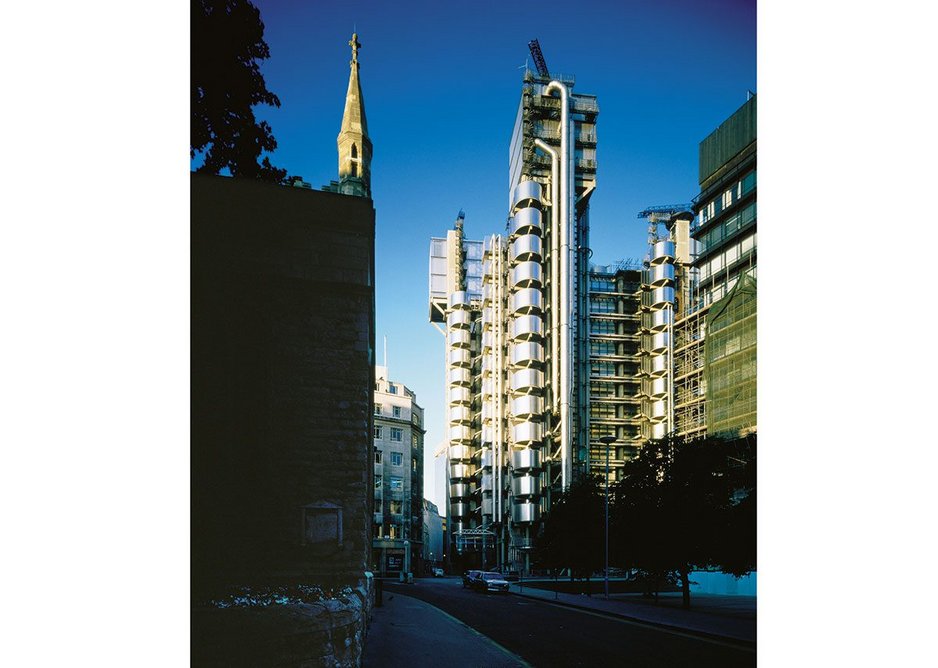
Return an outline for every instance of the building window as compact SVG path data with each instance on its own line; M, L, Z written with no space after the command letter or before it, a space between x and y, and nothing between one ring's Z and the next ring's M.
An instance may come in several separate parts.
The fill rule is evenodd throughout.
M391 500L389 506L390 513L393 515L400 515L402 512L402 501L398 500Z
M393 409L393 417L398 418L402 417L401 416L401 407L399 406L394 406Z
M379 491L382 487L383 481L383 476L380 474L376 474L375 477L375 489Z
M393 384L389 384L388 388L388 392L391 394L397 394L397 386Z
M732 190L728 190L723 193L722 200L722 208L725 209L731 206L733 199L733 195Z
M402 453L398 452L391 452L391 462L392 466L402 466Z
M374 504L374 510L375 514L379 516L383 514L383 499L380 497L375 497ZM379 517L375 520L379 523L382 521L383 517Z
M392 539L400 538L402 534L400 525L394 524L390 524L389 537Z
M403 491L403 478L395 476L390 476L390 489L393 491Z
M379 450L374 451L375 459L375 464L382 464L383 458L383 452Z
M415 472L417 471L417 461L416 459L412 459L412 471Z
M382 426L380 425L375 425L374 430L374 439L379 441L382 437Z
M415 433L412 437L412 444L414 448L420 447L419 446L419 439L418 437Z
M381 415L382 405L380 404L375 404L374 409L374 415Z
M351 150L351 177L358 177L358 151L357 146L353 143Z
M401 428L396 428L392 427L390 430L390 435L391 441L400 442L402 441L402 437L403 431Z

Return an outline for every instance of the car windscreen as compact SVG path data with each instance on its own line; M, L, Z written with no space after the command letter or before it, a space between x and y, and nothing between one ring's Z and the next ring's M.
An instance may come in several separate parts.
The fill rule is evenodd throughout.
M488 580L499 580L503 577L498 573L491 572L487 572L482 574L483 579Z

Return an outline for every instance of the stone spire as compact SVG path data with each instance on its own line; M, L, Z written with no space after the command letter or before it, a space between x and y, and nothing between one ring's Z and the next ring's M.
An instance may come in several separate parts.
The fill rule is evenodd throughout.
M359 81L359 71L358 52L361 47L357 33L353 33L352 38L348 43L352 49L352 59L350 63L350 75L341 128L337 139L339 167L339 193L371 198L370 181L370 166L372 155L372 146L368 133L363 98Z

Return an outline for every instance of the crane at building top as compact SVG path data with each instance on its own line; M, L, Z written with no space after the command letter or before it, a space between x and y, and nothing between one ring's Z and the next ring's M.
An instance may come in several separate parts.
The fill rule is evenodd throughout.
M692 212L692 204L689 203L685 204L675 204L651 206L639 212L637 217L641 219L646 219L650 222L656 222L666 220L676 213L687 212Z
M532 39L528 44L530 52L534 60L536 68L539 74L544 77L550 77L549 72L544 57L537 39Z
M659 223L666 222L675 214L685 212L692 213L692 204L675 204L651 206L639 212L637 217L640 219L646 219L648 224L648 243L650 246L667 236L659 233Z

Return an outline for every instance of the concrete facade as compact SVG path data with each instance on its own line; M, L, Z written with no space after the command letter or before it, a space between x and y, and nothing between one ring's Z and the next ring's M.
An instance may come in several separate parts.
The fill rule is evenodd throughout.
M374 502L373 567L375 572L383 576L397 574L403 572L422 573L423 535L423 456L425 431L423 410L416 402L416 395L403 384L388 379L387 367L377 366L375 379L373 448L374 454Z

